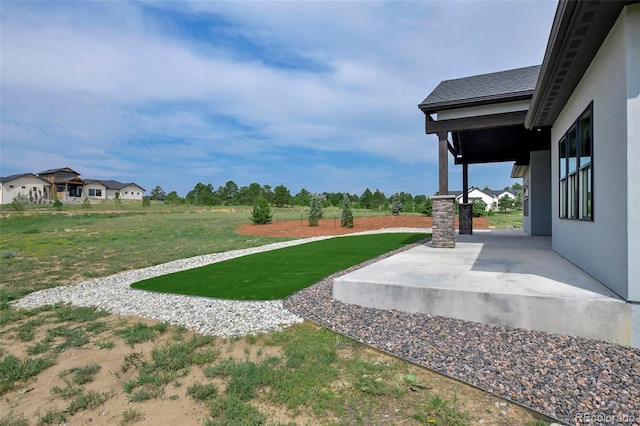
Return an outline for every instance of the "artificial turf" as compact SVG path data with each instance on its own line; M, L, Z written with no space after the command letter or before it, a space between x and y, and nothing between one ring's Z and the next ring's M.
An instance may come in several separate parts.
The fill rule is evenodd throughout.
M134 283L131 287L143 290L235 300L274 300L283 298L315 283L327 276L406 245L414 243L426 238L429 234L413 233L387 233L333 238L241 257L201 267L169 274Z

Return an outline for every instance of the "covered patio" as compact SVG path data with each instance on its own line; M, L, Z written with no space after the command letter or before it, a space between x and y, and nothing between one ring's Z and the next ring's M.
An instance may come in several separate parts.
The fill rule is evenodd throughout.
M514 170L521 171L530 165L531 152L546 151L550 150L550 129L546 127L528 130L524 124L540 70L540 65L463 78L442 81L418 106L425 116L425 132L438 135L439 175L438 196L434 197L434 216L433 243L435 248L455 247L454 218L454 197L449 194L449 153L453 158L453 164L462 166L462 189L463 199L459 208L460 234L473 234L472 206L468 198L469 183L468 176L469 167L475 164L498 162L510 162L515 164ZM528 193L525 187L524 204L528 205Z

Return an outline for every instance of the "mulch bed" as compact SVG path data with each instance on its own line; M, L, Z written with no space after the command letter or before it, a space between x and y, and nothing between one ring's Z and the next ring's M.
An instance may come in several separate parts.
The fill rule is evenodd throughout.
M432 217L401 215L395 216L389 215L387 216L354 218L354 228L344 228L340 226L340 217L321 219L318 226L314 227L309 226L307 221L294 220L280 221L262 225L246 224L239 228L236 232L245 235L283 237L306 238L310 237L336 235L343 235L358 232L400 227L417 228L432 228ZM486 218L474 218L473 223L474 229L489 229L489 224ZM456 219L456 227L459 225Z

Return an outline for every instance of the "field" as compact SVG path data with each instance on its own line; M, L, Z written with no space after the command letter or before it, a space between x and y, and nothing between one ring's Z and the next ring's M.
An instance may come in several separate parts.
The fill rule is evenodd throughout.
M0 212L1 283L0 288L0 424L156 424L435 424L450 425L479 423L509 425L538 424L528 412L490 395L377 352L355 342L307 323L276 333L232 339L196 335L189 330L129 317L120 317L92 309L55 306L29 311L16 311L7 302L37 289L67 284L196 255L250 247L287 239L236 234L234 230L249 222L250 209L220 210L154 205L144 210L138 205L104 203L87 210L76 208L60 212L44 209L19 213ZM274 220L300 220L300 211L294 208L274 211ZM376 212L356 211L356 217L373 216Z

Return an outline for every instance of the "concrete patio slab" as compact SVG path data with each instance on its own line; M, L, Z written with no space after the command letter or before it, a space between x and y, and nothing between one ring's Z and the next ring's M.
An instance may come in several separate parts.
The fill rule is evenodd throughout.
M335 279L332 291L336 300L366 307L423 313L497 325L546 331L607 341L627 345L631 343L631 307L605 286L551 250L551 237L532 237L521 231L475 231L475 235L456 235L456 248L434 248L427 244L416 247Z

